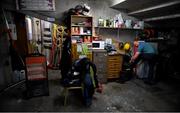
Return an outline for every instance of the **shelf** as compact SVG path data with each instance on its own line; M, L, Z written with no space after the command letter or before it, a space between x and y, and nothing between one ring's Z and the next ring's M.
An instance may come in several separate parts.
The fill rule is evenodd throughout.
M131 16L133 16L139 19L141 19L146 22L153 21L159 21L157 22L164 20L172 19L176 18L180 18L180 1L178 0L136 0L136 2L133 1L135 0L126 0L126 1L119 3L118 3L110 7L112 8L121 11L126 11L127 14Z
M85 50L86 49L90 50L92 45L91 39L92 41L93 25L93 17L80 15L72 15L71 18L71 39L72 43L77 43L75 44L73 44L71 54L72 52L72 61L76 61L75 60L80 58L78 57L82 55L80 54L84 54L82 50L82 52L78 51L77 50L77 46L78 46L77 44L81 45L83 48L82 44L87 44L87 49L85 45ZM90 59L92 59L92 55L88 54L87 57Z
M92 36L92 34L73 34L70 36Z
M119 10L124 10L128 12L126 13L128 13L139 10L146 8L152 7L157 5L162 4L166 2L168 2L171 0L136 0L136 2L133 1L135 0L127 0L121 3L116 4L112 6L111 7L111 8Z
M161 17L170 15L179 14L180 14L180 3L178 4L171 5L170 2L169 4L165 4L163 8L163 5L155 6L153 10L153 8L147 8L143 10L136 11L129 13L129 15L137 17L144 20L144 19L156 17ZM162 18L165 19L167 18ZM174 3L173 1L172 3Z
M74 19L74 17L81 18L92 18L92 16L88 16L80 15L71 15Z
M93 45L92 44L92 42L81 42L81 44Z
M98 26L100 27L96 27L94 28L105 29L114 29L127 30L141 30L143 29L138 29L128 28L124 28L112 27L104 27Z
M92 42L77 42L72 44L87 44L88 46L92 46Z
M91 29L92 26L80 25L73 25L70 27L90 27Z

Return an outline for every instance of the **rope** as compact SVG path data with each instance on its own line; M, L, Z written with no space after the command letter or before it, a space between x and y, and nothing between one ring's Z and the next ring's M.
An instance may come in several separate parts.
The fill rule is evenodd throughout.
M59 26L54 24L53 37L53 44L58 47L61 47L62 43L62 41L64 33L64 27L63 26ZM59 42L58 43L58 41L59 41Z

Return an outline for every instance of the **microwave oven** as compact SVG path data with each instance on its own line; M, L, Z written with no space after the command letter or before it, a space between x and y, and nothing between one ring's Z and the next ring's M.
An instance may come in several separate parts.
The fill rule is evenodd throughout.
M92 41L92 49L104 49L105 47L105 41Z

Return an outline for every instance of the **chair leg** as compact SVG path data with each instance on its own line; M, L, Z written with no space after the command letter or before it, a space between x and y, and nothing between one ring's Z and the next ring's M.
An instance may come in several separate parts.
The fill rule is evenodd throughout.
M68 89L66 88L65 87L65 91L64 100L64 106L66 106L68 93Z
M67 101L69 90L77 89L81 89L83 93L83 88L81 87L72 87L66 88L68 87L64 88L63 92L64 98L64 106L66 106L67 102Z

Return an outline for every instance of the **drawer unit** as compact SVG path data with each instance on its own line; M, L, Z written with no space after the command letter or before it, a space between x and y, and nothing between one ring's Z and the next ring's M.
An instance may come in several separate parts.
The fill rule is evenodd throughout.
M120 74L120 72L122 69L123 56L120 54L117 54L113 55L108 55L108 64L107 69L108 67L107 71L108 69L108 78L119 78Z
M100 83L106 83L107 81L107 54L106 50L93 50L93 62L96 66L97 70L97 73L98 79Z

